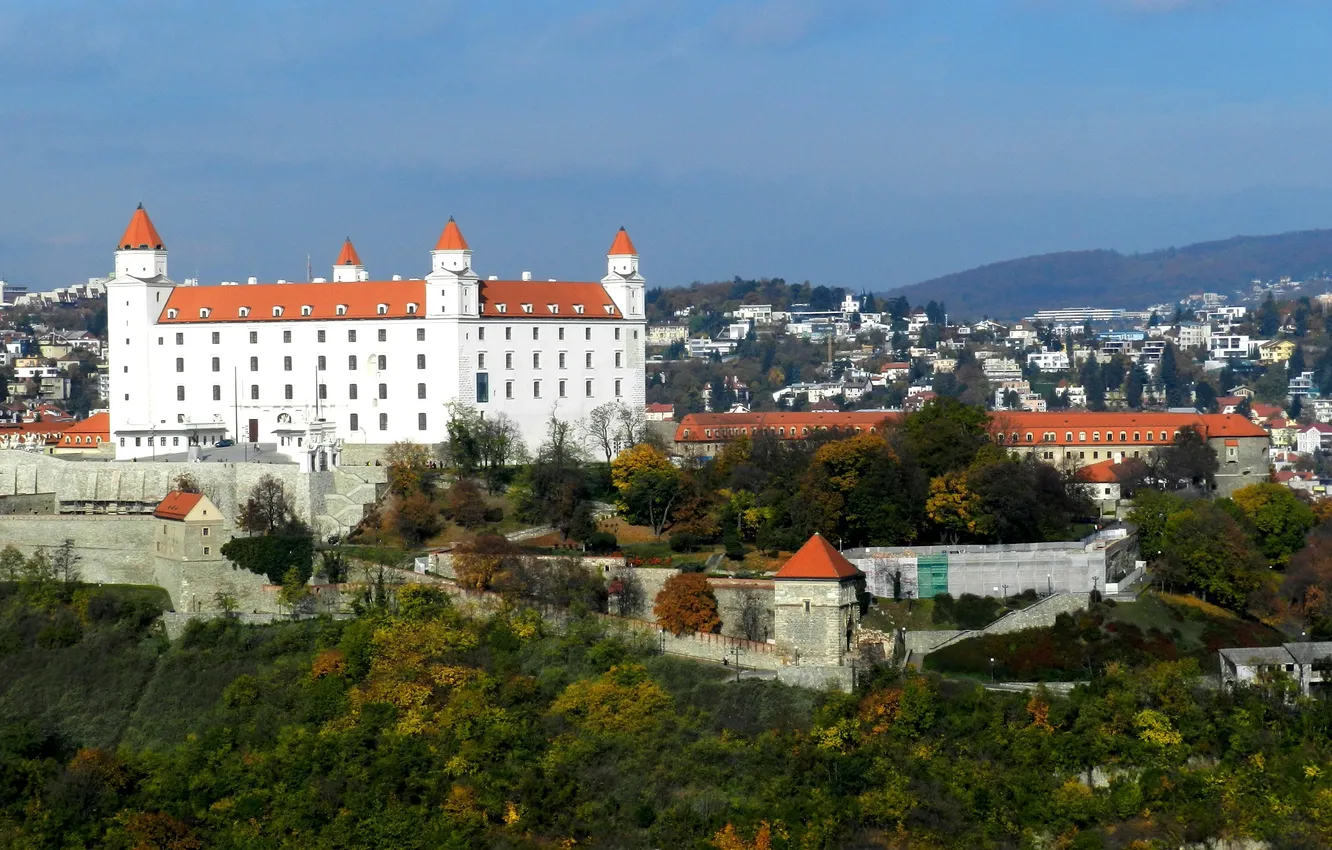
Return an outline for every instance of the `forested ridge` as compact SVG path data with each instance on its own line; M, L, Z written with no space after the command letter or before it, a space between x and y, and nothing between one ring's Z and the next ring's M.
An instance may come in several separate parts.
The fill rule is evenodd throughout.
M660 656L602 634L595 623L575 620L565 634L548 634L537 617L517 607L486 618L466 618L435 590L412 586L355 621L312 620L249 628L225 619L194 627L171 645L153 624L154 606L110 589L0 584L0 846L145 848L260 847L626 847L715 848L924 847L1169 847L1217 836L1264 838L1275 847L1319 847L1332 838L1331 706L1296 699L1279 683L1230 695L1200 687L1191 663L1160 663L1135 672L1111 663L1071 696L987 693L973 682L875 672L851 695L817 694L764 681L735 682L722 670Z

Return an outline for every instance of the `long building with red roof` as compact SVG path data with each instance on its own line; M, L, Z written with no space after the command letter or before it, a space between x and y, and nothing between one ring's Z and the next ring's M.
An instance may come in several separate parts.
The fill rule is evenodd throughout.
M533 449L544 439L551 417L577 422L598 406L616 404L642 412L644 402L645 288L636 247L621 227L606 254L606 274L598 281L564 281L483 277L474 270L472 250L455 221L449 219L429 255L429 266L420 277L372 280L350 238L342 242L329 280L200 286L175 284L167 275L167 247L142 206L115 247L115 275L108 283L111 439L118 459L160 456L227 439L274 444L316 469L335 463L348 444L366 444L364 458L401 439L433 444L446 440L450 404L463 404L491 420L507 416Z
M1242 415L1119 411L1106 412L1068 411L1032 413L1003 411L991 414L991 432L996 443L1023 455L1032 455L1052 465L1078 468L1109 460L1119 464L1131 458L1145 458L1153 450L1171 445L1183 429L1194 428L1217 453L1219 469L1216 478L1217 491L1224 496L1247 484L1265 480L1268 470L1269 433ZM857 411L840 413L781 412L775 413L687 414L676 427L675 444L681 455L714 456L727 441L766 434L782 439L804 439L814 435L838 437L880 432L895 425L903 413Z

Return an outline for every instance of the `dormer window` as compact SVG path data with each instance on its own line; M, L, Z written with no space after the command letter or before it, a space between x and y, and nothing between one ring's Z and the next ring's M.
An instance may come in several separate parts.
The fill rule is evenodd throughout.
M283 314L284 308L280 306L274 306L272 309L272 317L281 317Z
M555 314L559 313L559 308L557 304L547 304L547 307L550 313Z
M240 307L238 311L239 318L245 318L249 316L250 311L250 307Z
M581 304L574 304L573 307L575 313L580 315L585 313L585 305Z
M524 313L529 314L533 313L533 305L529 303L525 303L521 305Z
M339 304L336 308L336 315L341 316L346 315L347 311L347 305L343 304Z
M407 303L407 312L409 315L416 314L417 310L417 303Z
M377 315L386 315L388 311L388 305L382 303L377 305Z
M211 309L207 307L199 309L199 317L202 319L208 319L211 313Z
M496 312L501 313L501 314L506 313L507 304L503 303L497 303L495 306Z
M608 304L604 305L605 312L609 315L613 315L615 309L613 304Z
M308 316L312 315L312 311L313 309L311 305L303 305L301 309L301 316Z
M175 319L179 312L175 309L169 309L167 312L168 319Z

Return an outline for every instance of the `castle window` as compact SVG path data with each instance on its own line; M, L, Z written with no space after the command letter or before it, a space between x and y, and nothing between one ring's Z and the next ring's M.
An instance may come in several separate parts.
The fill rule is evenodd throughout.
M533 369L541 369L540 352L533 352Z
M506 352L505 357L505 369L513 369L513 352Z
M555 314L559 313L559 309L557 304L547 304L547 307L550 313Z
M417 389L418 391L418 399L426 399L426 383L418 383Z
M1135 442L1136 442L1140 441L1141 437L1141 432L1134 432L1133 438Z
M317 370L322 371L326 369L326 357L323 355L319 355L317 359Z
M540 328L537 326L532 327L532 336L533 340L539 340L539 332Z
M185 401L185 387L182 385L177 385L177 401Z
M379 413L379 430L383 431L387 430L388 426L387 415L386 413Z
M513 380L505 381L505 395L506 399L513 399Z
M251 400L259 400L259 385L251 385Z
M524 313L529 314L533 313L533 305L529 303L525 303L521 305Z
M566 368L566 352L558 352L558 368L562 369Z
M355 371L357 368L357 359L356 355L348 355L348 367L349 371Z
M613 304L606 304L602 306L604 306L605 312L609 315L614 315L614 308Z
M425 341L426 335L425 328L416 328L416 337L417 341Z
M590 398L594 396L593 385L592 380L585 380L585 396Z
M283 314L284 308L280 306L274 306L272 309L272 317L281 317Z
M301 316L308 316L312 315L312 311L313 309L311 305L303 305L301 309Z
M167 310L167 315L168 319L176 319L178 312L175 308Z
M208 319L211 313L211 308L204 307L199 309L199 317L203 319Z
M427 414L421 411L418 415L418 430L424 431L427 430Z
M533 382L533 398L541 398L541 382L537 380Z
M348 341L353 343L357 341L357 335L355 329L348 329Z
M559 340L562 341L565 339L565 328L562 326L558 328L557 336Z
M618 342L621 338L621 330L618 326L614 330L614 339Z
M1079 442L1086 442L1087 438L1087 432L1083 431L1079 431Z
M349 429L352 432L359 431L359 418L358 414L354 413L350 414Z
M417 310L417 303L407 303L407 314L416 314Z
M591 328L586 326L585 331L585 340L591 340Z
M622 368L622 352L616 351L614 356L614 360L615 368Z
M214 401L221 401L221 389L220 385L213 385L212 390L213 390L212 395Z
M1100 441L1100 431L1092 433L1093 441L1098 442Z
M422 370L426 368L426 358L425 354L417 354L417 368Z
M1033 436L1033 432L1026 432L1026 442L1030 443L1034 442Z
M249 331L249 340L251 344L258 344L258 336L257 331Z
M381 354L377 356L377 368L382 371L386 369L386 355Z
M386 329L381 328L377 330L377 338L379 342L386 342Z
M283 330L283 344L290 344L292 341L292 332L289 330Z
M377 305L377 315L386 315L388 311L388 305L382 303Z
M580 315L585 313L585 305L581 304L574 304L573 307L575 313Z
M259 362L257 357L253 356L250 359L250 371L255 372L259 371Z
M185 371L184 366L184 359L177 357L176 360L176 369L177 373Z
M1119 440L1124 443L1127 439L1127 435L1126 432L1121 431L1120 433Z
M1073 440L1073 432L1069 431L1070 432L1066 432L1065 442L1071 443Z
M622 383L621 379L616 379L614 382L614 393L617 398L621 396L621 387Z
M335 315L341 316L346 315L347 311L347 305L341 304L336 306Z
M284 398L290 401L293 397L293 385L288 384L284 386Z
M348 398L351 400L356 400L358 397L358 389L357 384L353 383L349 384L348 391Z
M384 383L380 383L378 386L378 395L379 399L387 399L387 385Z
M507 305L504 303L497 303L495 306L496 312L501 314L506 313L507 309Z
M240 318L244 318L249 316L250 308L248 307L240 307L238 313Z
M562 398L566 397L566 392L567 380L561 379L558 385L558 389L559 397Z

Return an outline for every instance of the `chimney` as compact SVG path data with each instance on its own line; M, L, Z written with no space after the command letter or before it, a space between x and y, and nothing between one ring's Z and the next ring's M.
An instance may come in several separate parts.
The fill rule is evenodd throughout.
M532 275L530 271L523 271L521 274L521 281L532 281Z

